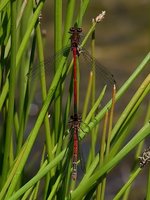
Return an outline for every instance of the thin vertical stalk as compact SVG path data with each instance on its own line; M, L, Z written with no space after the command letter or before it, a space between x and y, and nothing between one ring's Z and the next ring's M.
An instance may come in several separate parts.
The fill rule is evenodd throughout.
M17 155L18 153L19 152L23 142L24 133L25 125L25 118L26 113L24 110L25 101L26 101L25 95L26 95L27 84L26 77L27 79L26 72L27 74L26 61L26 54L28 50L27 48L23 53L20 65L21 66L19 72L18 71L19 77L19 81L20 83L18 87L19 87L19 92L18 90L19 95L19 99L18 114L18 118L17 115L16 113L16 120L18 119L18 122L20 125L17 131L16 130L17 136ZM32 9L32 4L31 0L28 3L23 15L24 17L22 18L21 25L18 27L17 27L18 32L19 32L18 37L21 41L24 35L25 30L26 32L28 21L28 17L31 13ZM18 5L18 9L19 11L19 7ZM19 29L20 27L20 30L18 30Z
M34 189L33 189L29 197L29 200L34 200L34 193L35 193Z
M43 8L44 2L46 0L42 0L38 5L38 6L35 11L33 15L30 23L22 41L20 45L17 53L16 68L17 69L19 65L21 59L25 49L28 43L28 41L30 37L36 23L42 8Z
M22 146L23 142L24 133L27 122L27 120L29 116L30 103L33 96L34 91L35 87L35 84L32 84L32 92L31 90L29 95L29 85L30 79L28 79L28 81L26 85L26 87L24 87L25 93L24 100L22 97L23 103L23 109L21 113L20 120L18 118L17 112L15 115L15 127L17 135L17 154L18 154ZM32 66L34 58L35 48L36 44L35 37L35 35L32 42L31 49L30 59L29 61L24 63L25 66L28 66L28 68L25 72L24 70L24 77L25 75L27 79L26 71Z
M18 114L19 118L19 124L20 122L23 110L24 102L25 98L26 82L26 70L25 63L26 57L25 57L27 52L25 51L24 51L21 61L19 75L19 80L20 84L19 85L19 106L18 110L19 110ZM31 13L32 6L31 1L29 1L26 8L24 12L23 18L22 18L20 26L19 25L20 30L17 32L19 32L18 37L21 41L23 37L25 32L27 29L28 21L28 17ZM19 7L18 9L20 9Z
M88 82L88 86L85 99L84 104L82 116L82 120L84 121L87 114L88 108L89 103L91 94L92 86L93 74L94 73L90 72L89 81Z
M104 156L105 150L106 144L105 146L106 142L105 144L106 140L106 135L108 123L108 112L106 112L105 116L103 129L101 141L100 151L99 162L99 166L103 166L102 165L104 161ZM96 198L97 200L101 199L104 195L105 189L103 186L103 182L99 184L97 188Z
M108 130L108 135L106 145L106 150L105 159L107 160L109 155L110 145L111 139L112 127L113 119L114 111L115 101L116 91L116 87L115 84L113 88L112 101L112 106L110 112L110 116ZM101 200L104 200L105 198L104 194L105 196L106 181L106 177L105 177L102 182L102 187Z
M63 57L61 61L58 69L56 74L55 75L50 88L49 89L46 99L42 108L40 112L36 121L35 125L30 133L28 138L26 141L26 142L22 148L18 156L18 159L20 159L19 166L16 160L15 164L14 162L14 166L12 169L10 173L14 173L15 170L16 172L15 176L14 176L8 191L8 195L9 197L12 193L17 183L19 176L23 169L28 157L32 147L38 134L39 128L40 128L43 121L48 108L51 103L52 100L54 96L54 93L56 89L62 73L63 69L64 62L66 61L66 58ZM24 154L23 151L24 151L25 151ZM22 152L23 154L22 156ZM1 192L0 194L1 196Z
M71 27L74 13L75 4L75 0L68 0L67 4L66 15L64 28L63 41L63 45L64 47L67 43L70 36L70 34L68 34L69 28Z
M47 163L45 161L45 155L46 149L45 144L43 150L40 164L40 168L39 171L43 169L45 168L43 167L45 167ZM34 195L34 199L38 199L38 193L40 186L40 181L38 181L35 186L34 192L35 190Z
M9 87L9 81L7 76L6 79L5 83L6 83L3 87L1 91L0 100L0 111L1 111L7 96L7 94Z
M93 56L92 65L92 71L93 75L92 84L92 108L95 102L95 88L96 90L95 83L95 78L96 80L95 73L95 59L94 61L95 55L95 28L92 33L92 44L91 42L92 46L92 58ZM95 156L95 146L96 136L97 134L95 133L96 129L95 127L92 131L91 138L91 160L93 160ZM95 113L93 113L93 118L92 116L93 120L95 116Z
M9 85L8 104L8 108L6 126L6 139L5 143L4 156L2 174L2 184L5 182L10 165L9 161L10 145L10 138L12 138L13 132L12 134L13 126L14 108L15 89L16 75L16 47L17 43L16 34L16 1L11 1L11 52L10 71L10 80Z
M43 50L43 46L42 41L41 32L39 24L38 23L36 30L37 42L37 46L38 50L39 60L41 64L40 69L41 71L40 75L41 75L40 79L41 77L41 85L42 95L43 103L46 98L47 94L46 87L46 82L44 70L44 63L42 62L44 59ZM47 113L44 120L45 129L46 139L46 144L48 155L48 157L49 161L53 159L52 151L54 144L52 142L50 127L49 119L48 117L48 113Z
M23 195L21 200L25 200L29 198L28 197L31 193L33 189L33 187L29 187L31 188L27 190L24 195Z
M112 129L113 118L114 112L115 103L116 95L116 85L114 85L113 89L112 100L112 104L110 112L110 113L109 127L107 128L109 128L108 133L107 143L106 148L106 158L108 156L110 148L111 137Z
M54 3L54 8L55 12L54 17L54 49L55 53L61 49L62 47L62 0L55 0ZM55 116L54 122L55 134L55 139L57 142L59 135L60 126L61 110L61 87L60 82L55 93L55 102L54 106L55 112L54 110ZM57 60L55 60L55 73L57 70Z
M45 100L47 95L46 86L46 80L44 68L44 63L42 61L44 60L44 56L43 51L44 53L43 46L42 38L41 34L40 25L39 22L36 29L37 42L37 46L38 50L39 60L41 64L40 69L40 73L41 87L43 103ZM51 136L52 136L48 114L47 112L44 119L45 132L46 140L46 144L49 163L53 158L52 150L54 146L53 141ZM48 189L48 188L50 177L52 177L54 174L54 169L52 169L51 173L47 174L47 176L45 185L45 189L44 191L46 197Z
M79 10L79 14L76 21L79 27L80 27L82 23L82 19L88 6L90 1L88 0L83 0L85 1L81 1L81 2Z
M114 127L112 133L112 138L114 132L114 135L118 133L119 130L120 132L122 128L122 130L128 126L129 119L133 116L134 116L135 112L141 103L142 101L148 93L150 88L150 83L149 85L150 80L150 76L149 74L140 86L125 109L117 122ZM115 142L111 149L110 156L112 156L113 157L120 148L121 144L122 137L128 137L124 134L128 134L126 132L122 132L122 135L119 135L119 137L114 139L116 140Z
M51 191L49 197L48 196L47 200L56 199L54 197L57 193L55 192L59 189L58 188L59 185L62 180L62 175L60 174L57 178L56 182L54 183L51 189Z
M94 59L95 55L94 57L95 51L94 52L95 46L95 29L93 29L92 33L91 48L93 60L92 61L92 67L91 71L92 75L92 88L91 97L92 95L91 102L92 102L91 105L93 108L95 101L95 63ZM91 146L89 155L87 165L87 169L88 167L93 159L94 159L95 155L95 147L96 135L95 131L96 129L95 127L92 131L91 138ZM95 115L95 111L92 116L92 119L94 119ZM93 23L94 25L94 22Z
M93 75L92 84L92 107L94 105L95 101L95 91L96 87L95 86L96 77L95 74L96 76L95 71L95 58L94 60L95 56L95 28L92 32L92 37L91 50L93 59L92 62L92 71ZM93 23L94 25L94 22Z
M39 16L39 14L43 6L44 2L44 0L42 0L39 4L35 12L34 13L30 23L22 41L20 45L17 53L16 64L16 70L18 70L19 64L25 49L28 43L28 41L31 35L31 31L32 32L36 22L37 22L37 20ZM7 94L9 86L8 87L9 82L7 81L6 81L3 87L3 90L5 87L5 94ZM2 105L3 105L4 101L1 103L0 101L0 109Z
M95 114L95 112L98 108L105 94L106 90L106 86L104 86L104 87L100 93L99 96L96 101L92 108L88 114L85 120L85 124L86 122L88 124L92 118L93 114L94 112ZM81 138L81 133L80 136Z

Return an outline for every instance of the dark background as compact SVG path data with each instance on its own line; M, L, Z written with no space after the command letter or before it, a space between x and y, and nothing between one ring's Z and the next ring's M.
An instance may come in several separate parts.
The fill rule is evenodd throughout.
M120 1L102 0L92 0L88 8L84 17L82 26L84 34L90 29L92 18L96 17L100 13L104 10L106 11L106 15L103 21L96 25L96 53L95 57L105 66L112 72L115 77L117 84L118 90L121 86L128 78L140 63L149 51L150 49L150 36L149 38L150 30L150 2L147 0ZM47 33L46 38L46 48L45 57L51 56L53 53L53 37L54 7L53 2L47 1L42 12L42 16L41 25L42 29L45 29ZM135 92L137 88L141 83L144 79L149 71L148 67L137 80L133 84L128 93L127 97L123 99L122 104L126 105L131 97ZM65 18L65 11L66 1L64 0L63 8L64 10L63 15L64 20Z

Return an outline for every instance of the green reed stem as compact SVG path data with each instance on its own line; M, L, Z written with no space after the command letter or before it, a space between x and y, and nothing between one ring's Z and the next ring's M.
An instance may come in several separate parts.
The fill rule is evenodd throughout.
M40 112L34 127L29 135L29 136L21 150L20 153L17 158L21 161L19 165L18 166L17 160L14 164L14 166L12 169L11 172L13 172L17 175L14 176L9 189L8 191L8 195L9 197L12 193L17 183L19 176L19 175L22 171L26 162L33 145L37 136L39 129L40 128L43 121L48 108L51 102L54 95L55 89L56 89L60 78L63 70L63 63L65 62L66 58L62 58L62 59L60 62L59 69L58 67L57 72L55 75L50 88L49 90L43 106ZM21 156L23 151L25 151L24 152L23 156ZM14 170L14 167L15 167L16 170Z
M32 32L36 23L42 8L43 8L44 0L40 2L37 8L32 17L32 19L31 19L23 39L20 45L17 53L16 62L16 70L18 70L19 64L21 60L23 54L30 38ZM3 87L3 88L7 89L5 90L5 94L9 92L8 91L9 86L7 86L8 82L9 81L6 81ZM0 98L1 100L1 96Z
M18 87L19 87L18 93L20 94L19 97L19 102L18 113L16 113L16 120L18 119L19 126L17 132L16 130L17 138L17 155L18 153L19 152L23 142L24 133L25 129L26 113L25 109L26 99L27 81L26 82L27 76L27 67L25 67L27 65L28 67L28 64L26 60L26 54L28 50L27 48L24 52L20 61L20 68L21 69L17 70L17 75L19 78L19 83L20 83ZM28 4L27 9L25 9L24 17L23 17L20 25L18 29L17 27L18 33L19 32L20 39L22 39L24 35L24 32L27 30L28 24L27 25L29 13L31 13L32 7L32 2L29 1ZM17 6L19 7L18 10L20 9L19 5ZM18 30L19 29L20 27L20 30ZM22 67L23 65L24 67ZM18 75L19 73L19 77Z
M60 153L57 157L58 158L54 158L53 161L46 165L44 163L44 165L40 171L28 182L16 192L8 199L11 200L16 200L18 198L26 191L36 183L43 177L54 167L61 161L65 153L65 149L64 151Z
M41 86L42 96L43 102L44 102L47 96L46 85L46 80L44 66L43 59L44 61L44 54L42 38L41 34L40 25L38 24L36 29L37 43L38 52L39 58L40 63L41 63L40 67L41 73L40 72ZM51 133L49 120L48 113L46 113L44 121L45 129L46 140L46 144L48 156L49 162L52 158L53 159L52 151L54 146L51 136Z
M90 1L88 0L83 0L85 1L81 1L81 2L79 10L79 15L77 16L77 20L76 21L79 27L81 26L83 17L88 6Z
M54 32L55 36L54 41L54 51L55 53L62 49L62 0L57 0L55 1L54 2L55 15L54 18ZM54 125L55 131L55 141L57 141L59 136L60 125L61 113L61 87L60 83L57 87L57 89L55 95L54 113L55 113ZM55 61L55 73L57 70L58 66L58 62L56 59Z
M105 146L106 142L106 139L107 135L106 137L108 122L108 112L106 112L104 121L103 130L101 138L100 152L99 155L100 155L99 158L99 167L102 166L103 162L104 162L105 152L106 144ZM103 181L98 185L97 190L96 198L97 200L99 199L103 199L104 197L105 189L104 185L105 187L105 181Z
M88 107L90 100L91 95L92 87L93 74L94 73L90 72L88 84L88 86L85 99L84 104L82 116L82 120L84 121L87 114L88 108Z
M150 74L144 81L139 88L131 100L126 108L123 112L115 126L112 132L112 139L116 134L116 138L114 138L113 142L115 142L111 150L111 156L115 155L115 154L119 149L121 144L120 142L121 136L124 137L119 133L123 130L122 129L126 128L127 125L128 127L128 121L129 123L131 118L135 113L140 104L148 93L149 93L150 89Z
M48 198L46 199L48 200L52 200L56 194L56 193L58 189L59 184L62 180L62 175L60 175L58 176L56 181L52 187L51 192Z
M12 1L11 4L11 52L10 71L10 80L9 85L8 104L8 109L6 123L6 138L4 152L4 157L2 169L2 186L6 180L7 175L10 165L9 157L10 151L10 141L12 138L13 134L12 129L13 131L13 126L14 108L15 88L16 78L16 47L17 43L16 36L16 1Z
M116 86L114 85L112 93L112 105L110 110L110 114L108 127L108 131L106 143L106 147L105 158L107 160L109 155L110 149L111 140L112 128L113 120L114 110L115 104L116 90ZM102 187L101 200L104 200L105 196L104 197L106 186L107 177L106 179L107 174L105 174L105 177L102 182ZM105 129L104 130L105 132Z
M70 35L69 33L68 33L71 26L73 26L73 24L72 24L74 12L75 4L76 1L74 0L68 0L67 2L66 15L64 27L63 38L63 46L65 47L68 42Z
M96 91L95 82L96 78L95 69L95 61L93 58L92 63L92 74L93 72L92 86L92 108L95 102L95 89ZM96 143L95 145L97 135L96 132L96 128L92 130L91 139L91 160L93 160L95 156L95 147ZM91 47L92 57L95 58L95 28L92 33L92 38ZM94 120L95 114L94 112L92 117Z
M1 2L0 6L0 10L1 12L4 8L9 2L9 0L5 0Z

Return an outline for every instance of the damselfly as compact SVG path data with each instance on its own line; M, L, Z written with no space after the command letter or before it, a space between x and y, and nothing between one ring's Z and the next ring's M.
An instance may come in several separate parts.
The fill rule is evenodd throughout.
M72 117L71 116L71 121L72 123L71 128L73 135L73 150L72 163L73 169L72 174L72 178L75 180L77 177L77 168L78 154L79 138L78 134L80 126L81 121L81 117L79 117L78 112L78 101L77 103L78 98L77 97L78 93L77 80L78 80L77 75L77 57L79 57L81 53L82 54L90 61L91 61L92 63L93 59L84 49L80 48L79 43L80 45L80 35L82 31L82 29L80 28L72 27L69 32L71 35L70 40L71 38L71 47L73 58L73 83L74 101L74 113ZM112 75L108 73L107 74L105 69L104 71L104 67L101 66L101 68L99 67L103 73L103 75L107 76L112 83L115 84L115 80L114 80ZM99 64L95 61L94 59L95 64Z
M82 119L80 115L74 114L73 116L72 114L70 121L69 120L70 127L70 131L72 135L73 133L73 148L72 163L72 179L75 180L76 180L77 176L77 165L78 157L79 147L78 149L79 145L79 135L78 135L80 127L80 123L82 122Z
M73 60L73 99L74 97L73 104L73 115L72 115L69 123L71 124L70 132L71 132L73 140L73 150L72 163L73 169L72 178L75 180L77 176L77 168L78 152L79 138L78 134L80 129L81 117L79 117L78 98L79 91L78 90L78 83L79 77L77 77L77 72L79 69L78 67L80 64L80 60L85 60L85 64L84 67L82 64L80 68L80 69L84 68L84 70L85 70L83 75L80 75L82 80L85 80L86 72L85 65L89 69L91 70L94 60L94 66L96 75L96 79L100 83L96 83L96 92L100 93L99 92L101 89L101 79L104 84L112 86L111 89L115 83L115 81L113 75L103 66L94 58L93 58L85 48L81 48L80 45L82 29L76 27L74 27L70 28L69 33L71 34L70 41L71 39L71 44L65 48L66 49L60 51L53 57L54 61L51 59L47 60L42 64L46 66L50 65L49 68L53 67L55 62L58 64L59 62L59 58L61 59L62 56L64 56L68 59L70 51L72 51L72 55L71 57ZM65 68L67 73L67 66L66 68L68 62L66 58L66 61L63 63ZM64 81L63 76L64 78L65 71L65 69L62 74L62 82ZM36 69L33 69L33 75L37 74L36 73ZM88 81L84 84L88 85ZM82 92L87 89L83 89ZM78 61L79 61L79 65L78 66ZM83 57L84 59L81 58Z

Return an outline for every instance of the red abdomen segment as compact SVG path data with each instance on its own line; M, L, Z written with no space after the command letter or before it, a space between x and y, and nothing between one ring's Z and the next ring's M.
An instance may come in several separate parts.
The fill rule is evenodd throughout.
M76 58L77 54L76 56L77 53L76 48L73 48L73 63L74 61L73 65L74 63L73 67L74 65L73 70L73 74L74 88L74 114L77 114L77 65Z
M78 129L76 128L75 127L74 132L73 138L74 137L73 152L72 165L73 165L72 178L74 180L76 180L77 176L77 168L78 154Z

